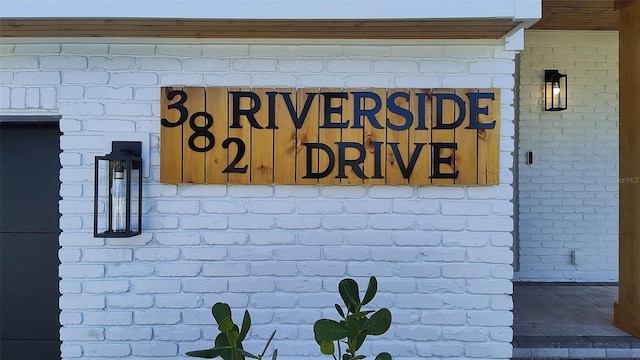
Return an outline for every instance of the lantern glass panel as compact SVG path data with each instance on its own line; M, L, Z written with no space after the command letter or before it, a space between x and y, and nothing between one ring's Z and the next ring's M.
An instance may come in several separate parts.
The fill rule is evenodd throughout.
M95 181L96 183L94 188L95 192L94 215L94 236L100 233L106 232L109 226L108 211L108 207L110 167L109 161L103 158L97 157L95 167Z
M558 101L558 108L565 109L567 109L567 95L568 97L567 88L567 77L568 76L565 75L561 76L558 82L558 89L557 93Z
M131 171L130 182L130 192L131 196L130 207L130 228L131 232L138 234L141 232L139 220L140 221L141 216L141 205L142 205L140 196L141 192L142 179L142 175L141 171L142 167L140 162L133 161L132 164L133 167Z
M111 179L109 189L110 194L111 220L109 224L109 232L124 232L127 228L127 180L126 171L127 162L124 160L114 160L110 162L111 168Z

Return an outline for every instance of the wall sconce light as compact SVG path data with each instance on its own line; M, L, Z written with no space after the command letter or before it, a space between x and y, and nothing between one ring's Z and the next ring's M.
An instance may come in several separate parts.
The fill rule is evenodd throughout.
M112 153L95 157L94 202L94 237L107 238L120 238L131 237L141 234L142 194L142 175L141 142L131 141L112 141Z
M567 74L560 74L558 70L545 70L545 111L561 111L567 109Z

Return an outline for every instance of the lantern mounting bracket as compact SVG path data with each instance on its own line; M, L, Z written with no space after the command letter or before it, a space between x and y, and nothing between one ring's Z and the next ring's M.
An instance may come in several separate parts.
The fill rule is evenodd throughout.
M112 141L112 153L116 154L117 153L122 153L133 156L137 157L141 157L141 142L135 141Z

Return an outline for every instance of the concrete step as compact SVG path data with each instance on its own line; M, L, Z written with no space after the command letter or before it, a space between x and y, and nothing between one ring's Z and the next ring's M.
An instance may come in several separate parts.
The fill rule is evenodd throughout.
M618 359L623 360L636 359L640 359L640 349L620 348L513 348L513 360L518 359L544 359L548 360L557 359L588 359L592 360L601 359Z

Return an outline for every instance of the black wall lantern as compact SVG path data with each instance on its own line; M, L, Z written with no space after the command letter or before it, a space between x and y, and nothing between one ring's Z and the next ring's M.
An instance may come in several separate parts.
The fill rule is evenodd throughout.
M94 237L116 238L132 237L141 234L142 192L142 175L141 142L113 141L112 146L112 152L106 155L95 157L94 212Z
M558 70L545 70L545 111L561 111L567 109L567 74L560 74Z

